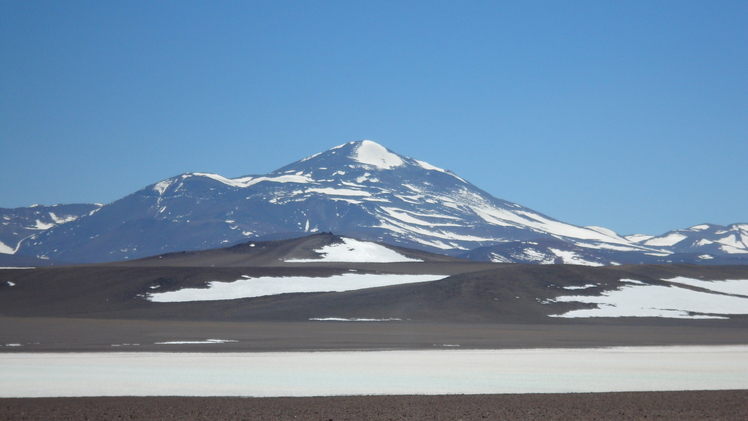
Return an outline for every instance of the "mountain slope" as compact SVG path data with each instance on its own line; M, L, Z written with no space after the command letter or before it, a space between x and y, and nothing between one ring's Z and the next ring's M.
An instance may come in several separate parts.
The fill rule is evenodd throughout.
M187 173L161 181L103 207L93 215L49 230L23 243L18 254L81 262L101 262L131 259L177 251L207 249L270 236L290 238L323 231L363 239L454 255L478 248L516 242L545 240L558 242L555 248L562 251L560 262L606 264L620 263L620 255L653 256L653 261L663 261L674 252L665 247L630 240L603 228L570 225L516 204L495 198L454 174L421 161L399 155L370 140L345 144L296 162L265 175L251 175L233 179L206 173ZM504 261L537 263L537 259L518 257L516 253L503 256ZM579 249L589 257L579 260L562 258Z
M13 254L17 252L21 242L25 239L56 226L73 221L96 212L103 205L95 204L61 204L52 206L35 205L30 207L9 209L0 208L0 254Z

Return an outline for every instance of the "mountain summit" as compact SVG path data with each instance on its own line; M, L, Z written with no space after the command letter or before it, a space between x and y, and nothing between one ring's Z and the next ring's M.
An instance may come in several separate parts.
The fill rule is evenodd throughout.
M603 228L570 225L516 204L495 198L451 172L418 160L400 155L372 141L364 140L342 145L301 160L264 175L251 175L230 179L216 174L186 173L161 181L103 207L98 212L41 233L23 243L18 253L77 262L99 262L138 258L167 252L213 248L249 240L296 237L311 233L327 231L346 236L454 255L482 247L486 252L478 255L484 260L519 262L574 263L595 265L660 261L673 253L665 248L625 238ZM532 247L539 242L547 245L540 251Z

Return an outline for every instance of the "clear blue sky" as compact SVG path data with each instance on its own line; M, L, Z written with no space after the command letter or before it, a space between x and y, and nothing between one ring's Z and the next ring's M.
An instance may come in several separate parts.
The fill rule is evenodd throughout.
M656 234L705 222L724 224L748 221L748 1L501 2L497 1L220 1L0 1L0 207L89 202L108 203L162 179L189 171L213 172L229 177L264 173L351 140L371 139L399 153L451 170L489 193L573 224L605 226L622 234L643 233Z

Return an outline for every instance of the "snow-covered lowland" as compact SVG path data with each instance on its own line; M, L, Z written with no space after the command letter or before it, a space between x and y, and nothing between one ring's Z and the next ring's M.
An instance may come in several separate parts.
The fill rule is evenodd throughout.
M210 282L207 288L187 288L176 291L148 294L147 299L154 302L177 302L200 301L227 300L291 293L338 292L402 284L433 281L441 279L446 275L413 275L391 274L365 274L346 273L325 278L301 277L266 277L252 278L248 277L232 282Z
M221 344L225 343L238 342L237 340L213 339L209 339L202 341L175 341L159 342L155 342L156 345L182 345L203 344Z
M748 346L692 346L688 347L650 347L571 349L472 350L378 351L207 353L125 352L105 353L0 353L0 397L121 396L324 396L363 395L529 393L570 393L671 390L720 390L748 388Z
M724 319L731 314L748 314L748 280L707 281L680 277L668 280L669 286L653 285L633 280L622 280L628 284L614 290L605 292L598 296L577 295L573 296L559 296L550 302L575 302L596 304L597 308L575 310L551 317L575 318L598 317L652 317L698 319Z

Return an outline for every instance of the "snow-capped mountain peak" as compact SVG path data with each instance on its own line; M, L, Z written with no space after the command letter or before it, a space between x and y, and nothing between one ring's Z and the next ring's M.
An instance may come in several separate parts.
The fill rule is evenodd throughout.
M448 171L425 162L399 155L372 141L364 140L339 145L327 151L310 156L265 175L248 175L235 178L228 178L217 174L197 172L187 173L161 181L148 188L160 196L167 194L167 190L178 191L184 187L185 179L194 178L190 181L210 179L234 188L247 188L264 182L273 183L290 183L314 185L328 184L334 182L341 186L353 187L350 183L376 183L380 181L377 173L395 170L425 173L431 171L437 171L450 176L461 182L466 183L463 179Z
M431 171L438 171L452 176L464 181L449 171L439 168L428 163L398 154L371 140L361 140L339 145L324 152L318 153L272 172L271 174L285 174L303 172L317 172L314 170L336 170L332 172L337 175L344 175L350 169L373 171L416 169Z
M382 146L372 141L364 140L357 144L351 157L353 160L366 165L371 165L379 169L392 169L404 165L403 161L398 155L391 152Z

